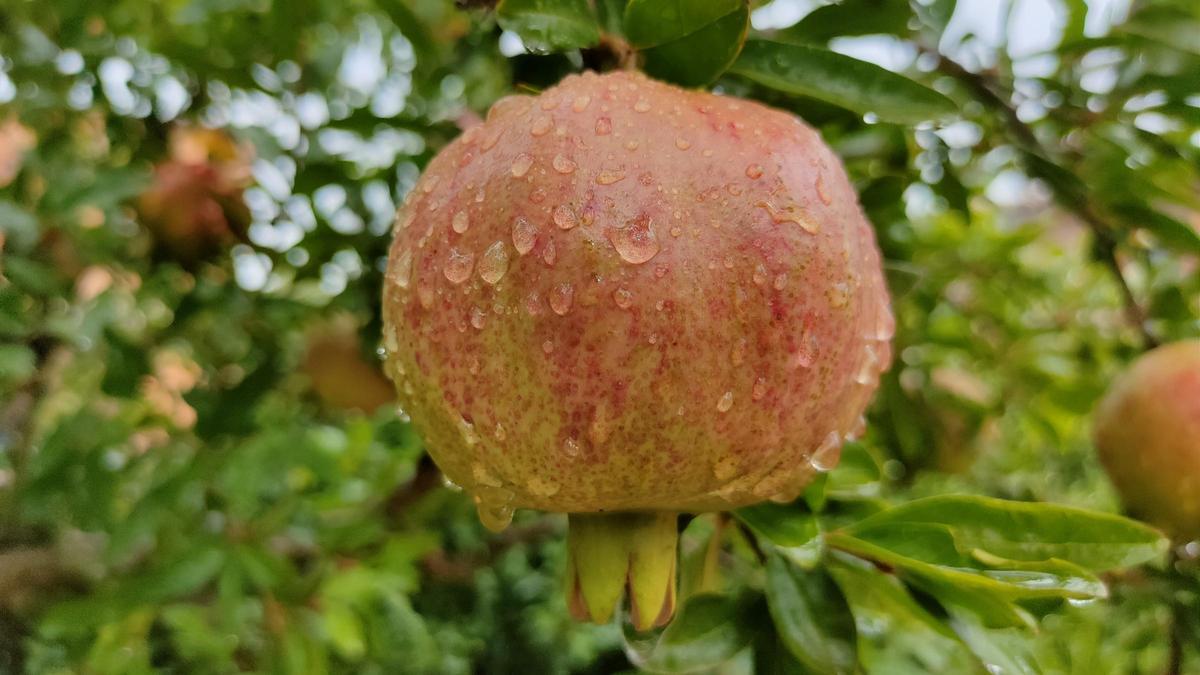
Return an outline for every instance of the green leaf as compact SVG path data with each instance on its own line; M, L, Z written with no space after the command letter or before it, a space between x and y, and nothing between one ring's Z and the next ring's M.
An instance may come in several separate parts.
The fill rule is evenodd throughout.
M983 669L955 634L919 605L895 577L882 573L866 562L838 555L830 564L829 571L841 589L853 613L856 627L859 660L866 672L894 675L924 675L930 673L978 673Z
M747 41L740 56L730 69L734 73L785 93L813 98L837 105L858 113L874 113L880 120L907 124L920 122L952 115L956 109L952 101L934 90L876 65L813 46L786 44L761 40Z
M744 4L735 10L689 34L644 50L643 54L643 69L652 76L684 86L700 86L710 83L727 70L737 57L743 46L749 26L749 11Z
M907 0L848 0L844 2L818 7L792 26L775 33L774 38L787 42L823 44L836 37L878 34L905 35L909 33L908 22L913 14Z
M1042 672L1033 653L1033 639L1029 631L1009 628L1001 629L990 628L984 625L974 613L962 609L951 604L943 603L950 616L950 625L971 650L988 668L989 672L1007 675L1038 675Z
M1200 254L1200 232L1191 226L1143 205L1123 205L1115 208L1129 224L1138 227L1142 227L1149 231L1165 246L1186 253Z
M497 17L502 27L515 32L520 36L529 50L543 53L574 50L595 44L600 38L599 27L586 0L502 0L497 9Z
M36 358L34 352L26 346L18 344L0 344L0 382L9 383L18 383L26 380L33 375L36 369Z
M1200 20L1183 9L1166 6L1155 7L1149 6L1133 15L1118 31L1146 39L1157 45L1165 46L1195 55L1200 55Z
M687 672L714 667L732 658L749 644L757 629L756 619L762 615L761 597L747 595L735 597L725 595L699 594L686 599L671 623L661 632L636 635L626 623L625 638L628 655L635 665L647 671L668 673Z
M215 577L226 561L225 552L218 548L207 546L175 558L156 570L139 578L134 578L129 581L129 590L131 595L144 602L155 602L185 596L197 591Z
M854 672L857 661L854 639L854 623L847 604L833 581L821 570L805 571L790 563L779 555L771 554L767 562L766 595L769 609L781 638L791 652L806 666L815 672L833 674Z
M733 515L758 535L771 543L779 553L792 562L805 568L812 568L817 564L823 552L823 542L821 538L820 524L813 514L800 511L794 507L768 502L736 510Z
M627 39L634 48L643 49L665 44L695 33L735 13L748 11L748 3L744 0L630 0L625 9L624 27Z
M7 200L0 200L0 232L5 240L4 251L25 253L36 244L40 235L38 222L35 216L14 202Z
M889 532L916 524L945 526L951 532L956 550L963 552L979 550L998 557L1021 561L1063 560L1097 571L1140 564L1161 557L1167 549L1168 543L1159 532L1141 523L1119 516L1053 504L1006 501L982 496L945 495L920 499L885 510L846 528L846 533L865 541L888 541Z
M352 608L342 603L330 603L323 609L322 616L324 629L334 649L344 658L351 661L359 661L366 652L366 646L362 622Z

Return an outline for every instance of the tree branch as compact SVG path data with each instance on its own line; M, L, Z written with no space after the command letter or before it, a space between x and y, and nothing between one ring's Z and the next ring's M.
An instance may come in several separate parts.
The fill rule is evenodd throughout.
M1127 321L1138 331L1146 350L1157 346L1160 340L1146 327L1147 313L1137 299L1121 267L1117 252L1119 227L1095 209L1088 195L1070 190L1059 180L1038 170L1052 168L1063 175L1074 175L1053 160L1053 153L1040 142L1030 127L1020 119L1001 86L990 76L968 70L957 62L936 51L925 50L938 58L938 70L960 82L976 100L1001 116L1013 143L1042 166L1029 166L1030 173L1043 180L1051 189L1058 204L1078 217L1092 232L1096 243L1096 259L1109 269L1122 294Z

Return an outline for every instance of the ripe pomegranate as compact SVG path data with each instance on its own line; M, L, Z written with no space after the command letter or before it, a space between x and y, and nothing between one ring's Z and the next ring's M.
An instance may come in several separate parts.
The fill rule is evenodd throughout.
M485 525L502 529L518 507L570 513L568 603L578 617L606 621L628 583L633 624L640 629L666 622L673 612L677 513L731 509L769 499L793 500L816 472L834 467L845 435L854 432L889 360L893 323L875 240L839 161L813 130L788 114L749 101L680 89L628 72L574 75L535 97L514 95L495 103L483 124L467 131L433 159L398 214L384 290L384 337L389 375L441 470L473 495Z
M1181 540L1200 538L1200 340L1190 340L1159 347L1140 357L1114 384L1097 409L1094 436L1101 461L1120 495L1130 511Z
M153 234L156 246L176 260L188 266L209 258L244 238L250 219L249 211L243 200L243 191L250 181L249 159L245 150L224 132L218 130L176 126L169 137L169 158L155 166L152 184L138 198L137 207L141 220Z

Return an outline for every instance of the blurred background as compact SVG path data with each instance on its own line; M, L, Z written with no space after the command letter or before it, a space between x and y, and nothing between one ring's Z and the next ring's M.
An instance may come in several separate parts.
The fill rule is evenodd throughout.
M572 624L561 596L563 517L521 512L510 530L496 536L481 529L468 496L443 486L378 368L380 282L393 214L428 159L507 92L537 90L602 59L587 50L535 55L486 8L457 6L449 0L3 0L0 11L0 672L597 673L631 671L618 628ZM883 248L898 321L895 364L876 399L863 448L878 471L871 490L901 498L955 491L1119 510L1089 441L1089 412L1115 372L1144 346L1200 333L1200 22L1194 2L1044 0L827 3L778 0L753 5L752 27L778 39L822 44L932 85L961 104L955 119L904 126L725 75L714 87L792 110L819 129L846 163ZM1133 583L1107 605L1072 608L1047 620L1037 646L1073 672L1161 672L1168 612ZM738 550L725 562L737 580Z

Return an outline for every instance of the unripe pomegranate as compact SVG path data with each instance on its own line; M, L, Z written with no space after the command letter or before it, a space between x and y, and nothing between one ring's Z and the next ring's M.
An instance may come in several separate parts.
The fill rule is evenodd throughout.
M357 328L352 319L344 316L310 330L301 369L309 378L313 390L325 407L340 410L351 410L371 414L381 406L395 402L394 389L381 372L377 360L369 360L363 356Z
M495 103L483 124L468 131L434 157L398 215L384 291L384 342L400 398L442 470L474 496L486 526L505 527L517 507L570 513L568 592L573 613L600 621L609 618L628 580L632 620L639 629L664 622L672 616L677 512L725 510L770 499L793 500L815 472L833 468L845 436L855 430L889 360L893 324L875 240L839 161L813 130L788 114L749 101L671 87L630 72L574 75L537 96L512 96Z
M1120 495L1130 511L1182 540L1200 538L1200 340L1190 340L1159 347L1139 358L1114 384L1096 411L1095 440L1101 461Z

